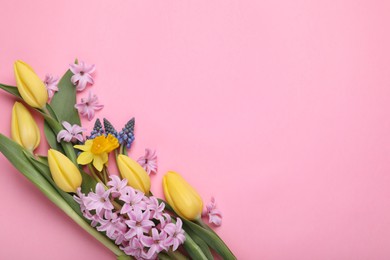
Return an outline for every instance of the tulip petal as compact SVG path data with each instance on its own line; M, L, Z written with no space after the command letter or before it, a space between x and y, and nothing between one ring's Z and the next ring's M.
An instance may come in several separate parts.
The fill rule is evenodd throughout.
M50 171L53 179L59 188L66 192L76 192L77 188L81 186L82 180L81 174L77 167L75 166L71 160L64 155L56 150L50 149L48 152L48 159Z
M13 108L12 113L12 124L11 122L12 127L11 129L12 137L15 141L28 150L32 151L39 145L40 139L40 132L38 127L34 119L31 115L29 111L20 102L16 102Z
M201 215L203 207L203 203L200 196L191 185L187 182L178 174L174 172L168 172L163 179L163 183L164 193L166 198L168 202L173 208L177 214L186 219L193 220L199 218Z
M29 65L21 61L16 61L14 64L14 69L18 90L24 101L31 106L37 108L42 108L45 106L48 99L48 93L45 86L43 82L33 70Z

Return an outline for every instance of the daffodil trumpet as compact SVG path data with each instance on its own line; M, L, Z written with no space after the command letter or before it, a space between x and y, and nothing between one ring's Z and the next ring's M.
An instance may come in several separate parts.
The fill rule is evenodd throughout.
M103 135L97 137L93 139L87 140L84 145L76 145L73 147L82 151L77 159L77 163L82 165L86 165L92 162L93 165L99 172L103 170L103 166L108 163L108 153L119 147L119 144L117 138L110 134L108 134L107 137Z

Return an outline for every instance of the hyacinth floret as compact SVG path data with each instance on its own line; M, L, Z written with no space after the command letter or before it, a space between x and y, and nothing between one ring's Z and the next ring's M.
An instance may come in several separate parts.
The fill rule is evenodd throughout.
M100 136L104 134L104 130L101 123L100 119L96 119L93 130L92 129L91 135L86 138L89 139L94 139L96 137Z
M106 236L115 242L125 254L130 255L138 259L156 259L160 252L171 250L174 251L185 241L185 236L180 218L177 218L175 223L171 220L171 216L163 211L165 207L164 203L159 203L155 196L147 197L141 192L123 184L127 183L126 179L121 180L118 176L111 175L106 189L101 183L97 184L95 190L90 192L86 195L82 193L80 187L74 197L75 201L79 204L84 217L91 221L91 225L101 232L105 232Z
M135 139L134 134L135 118L133 117L134 118L130 119L119 133L118 139L120 144L126 145L126 149L130 149L131 145Z
M107 135L110 134L117 138L118 138L118 133L112 124L105 118L103 118L103 122L106 136Z

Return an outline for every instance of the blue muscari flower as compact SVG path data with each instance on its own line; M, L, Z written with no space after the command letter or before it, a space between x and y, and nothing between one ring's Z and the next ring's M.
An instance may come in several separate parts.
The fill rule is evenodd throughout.
M135 120L136 119L132 118L126 124L124 128L120 131L118 136L118 140L120 144L126 145L127 150L128 149L132 146L131 145L135 138L134 135L134 130Z
M110 122L105 118L103 119L104 125L104 127L106 135L110 134L117 138L118 138L118 133Z
M100 119L96 119L94 126L93 131L92 131L90 136L87 136L87 139L94 139L94 138L104 134L104 132Z

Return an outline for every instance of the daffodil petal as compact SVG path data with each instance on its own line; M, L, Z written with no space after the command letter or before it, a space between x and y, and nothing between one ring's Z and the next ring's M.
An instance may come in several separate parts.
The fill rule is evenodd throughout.
M89 164L94 158L93 154L89 152L83 152L78 156L77 161L77 163L83 165Z
M87 140L84 145L76 145L73 147L82 151L85 151L86 152L91 150L93 142L92 140Z
M108 161L108 155L107 153L103 153L99 155L94 155L93 160L93 164L95 168L99 171L101 171L103 169L103 165Z

